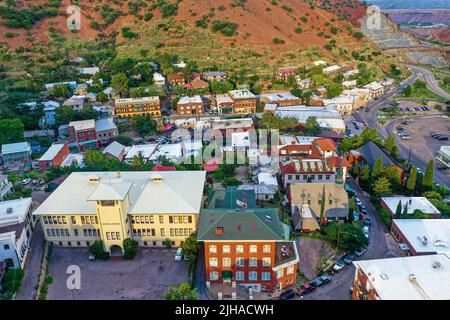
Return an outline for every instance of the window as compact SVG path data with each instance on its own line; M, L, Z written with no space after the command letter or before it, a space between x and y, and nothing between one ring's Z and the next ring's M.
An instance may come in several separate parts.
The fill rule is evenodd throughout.
M230 253L230 246L228 245L224 245L222 248L223 253Z
M257 253L257 245L250 245L250 253Z
M76 217L75 216L71 216L71 222L72 224L76 224Z
M262 281L270 281L270 272L262 272Z
M188 216L188 223L192 223L192 216Z
M149 217L151 225L152 224L154 223L154 216L153 215Z
M236 259L236 266L239 267L243 267L245 266L245 262L244 258L240 257L239 257L237 258Z
M66 217L64 216L63 215L62 220L63 224L67 224Z
M257 267L258 265L258 259L256 258L249 258L249 267Z
M270 258L264 257L266 258L262 258L262 266L265 267L270 267L271 265L271 258Z
M283 277L284 275L284 269L280 269L282 270L278 270L277 273L277 279L279 279Z
M145 223L148 223L146 224L150 223L150 217L149 216L145 216Z
M209 245L209 253L217 253L217 249L216 245Z
M237 245L236 248L236 252L239 253L243 253L244 251L244 246L242 245Z
M213 281L218 280L219 276L218 272L214 271L212 272L210 272L210 280Z
M163 228L160 229L161 236L165 236L165 229Z
M237 271L236 274L236 281L244 281L245 279L245 273L241 271Z
M159 223L162 224L164 223L164 217L163 216L159 216Z
M183 216L183 223L186 224L188 223L188 217L187 216Z
M74 234L77 238L78 236L78 229L74 229Z
M222 266L225 267L231 267L231 258L223 258L222 261Z
M85 224L85 217L83 216L81 216L81 223L84 224Z
M269 245L264 245L263 248L263 252L266 253L270 253L271 251L271 246Z
M171 216L169 216L169 223L173 223L173 217Z
M293 274L294 272L294 266L288 266L287 269L287 275Z
M256 271L252 271L250 272L249 273L249 281L257 281L258 279L257 273Z
M218 267L218 259L216 258L209 258L209 266L212 267Z
M46 216L43 216L43 218L44 224L48 224L48 220Z

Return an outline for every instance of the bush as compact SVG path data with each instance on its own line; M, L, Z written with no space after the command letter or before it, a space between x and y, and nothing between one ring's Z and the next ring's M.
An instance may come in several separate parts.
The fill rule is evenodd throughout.
M168 249L172 248L172 241L170 239L166 238L163 242L163 245Z
M239 24L224 20L216 20L212 22L211 26L211 30L214 32L221 32L223 35L228 36L233 36L238 28L238 25Z
M276 37L274 38L273 39L273 43L278 44L284 44L285 42L284 40Z
M208 27L207 23L203 20L196 20L196 27L198 27L206 29Z
M21 285L22 280L24 276L24 270L22 269L8 269L4 277L3 282L3 288L5 292L5 295L6 299L12 299L14 295L20 287Z
M108 260L109 258L109 253L104 250L104 244L102 240L96 240L89 248L89 253L93 255L97 259L104 260Z
M138 245L137 241L128 238L123 241L123 243L124 253L123 258L127 260L130 260L134 259L138 249Z

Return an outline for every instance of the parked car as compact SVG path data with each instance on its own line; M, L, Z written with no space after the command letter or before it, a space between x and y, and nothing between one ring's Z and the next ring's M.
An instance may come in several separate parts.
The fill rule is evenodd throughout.
M411 136L409 135L404 135L400 137L405 140L410 140L411 138Z
M437 132L433 132L432 134L431 132L431 137L435 138L441 135L441 134Z
M437 138L437 140L442 141L448 141L449 137L448 139L448 136L439 136L441 137Z
M446 166L439 166L437 169L437 170L442 171L444 171L450 169Z
M332 270L336 272L338 272L344 268L345 267L345 263L344 260L340 260L336 262L335 263L332 267Z
M345 264L350 265L348 264L352 264L351 263L355 257L355 254L353 253L351 253L347 255L344 259Z
M309 284L305 284L298 288L297 289L297 295L300 296L306 295L311 293L317 288L315 287L314 287Z
M288 300L292 299L296 297L296 292L294 290L290 289L282 293L279 297L280 300Z
M310 285L317 287L321 286L331 281L331 277L327 274L325 274L317 278L310 282Z
M363 228L363 232L367 239L368 237L369 239L369 226L364 226Z
M358 198L355 198L355 202L358 207L362 205L362 201Z
M352 284L349 289L351 294L353 294L354 289L354 285Z
M175 261L181 261L183 257L182 250L182 248L178 248L176 252L175 259Z
M371 221L370 218L366 218L364 221L364 226L370 226L371 225Z
M26 185L30 183L31 181L31 179L27 178L28 179L23 179L21 182L22 185Z
M367 248L364 247L360 248L356 250L355 251L355 255L358 257L362 256L366 251L366 249Z

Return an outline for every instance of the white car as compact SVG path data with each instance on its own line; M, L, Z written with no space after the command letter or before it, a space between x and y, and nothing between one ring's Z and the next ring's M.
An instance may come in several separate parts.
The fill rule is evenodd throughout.
M359 198L355 198L355 202L358 207L362 205L362 203L360 199Z
M26 185L30 183L31 181L32 180L28 178L21 181L22 186L23 185Z
M182 252L182 248L178 248L175 256L175 261L182 261L183 256Z
M368 237L369 239L369 226L364 226L363 228L363 232L367 239Z

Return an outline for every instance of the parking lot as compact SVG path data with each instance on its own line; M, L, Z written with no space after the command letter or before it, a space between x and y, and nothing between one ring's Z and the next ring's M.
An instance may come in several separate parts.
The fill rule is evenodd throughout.
M55 279L48 289L47 300L99 300L103 299L114 300L124 299L129 300L155 300L164 299L164 294L169 286L174 283L186 282L188 278L187 265L185 261L175 262L175 250L170 251L155 249L140 249L135 259L131 261L88 261L88 254L86 250L54 248L50 265L49 273ZM70 275L66 274L67 268L72 265L79 266L81 273L81 290L68 290L66 283L67 279Z
M402 141L407 147L411 148L411 152L420 157L426 163L430 160L435 159L436 152L444 145L450 145L450 140L441 140L431 137L431 134L435 132L441 134L441 136L448 137L450 136L450 119L439 116L435 116L433 117L429 117L415 118L414 121L405 125L398 121L395 127L395 132L398 136L398 131L399 127L404 129L409 134L410 138L408 139L402 139ZM436 161L436 169L443 166L441 162ZM420 168L423 170L426 168Z

